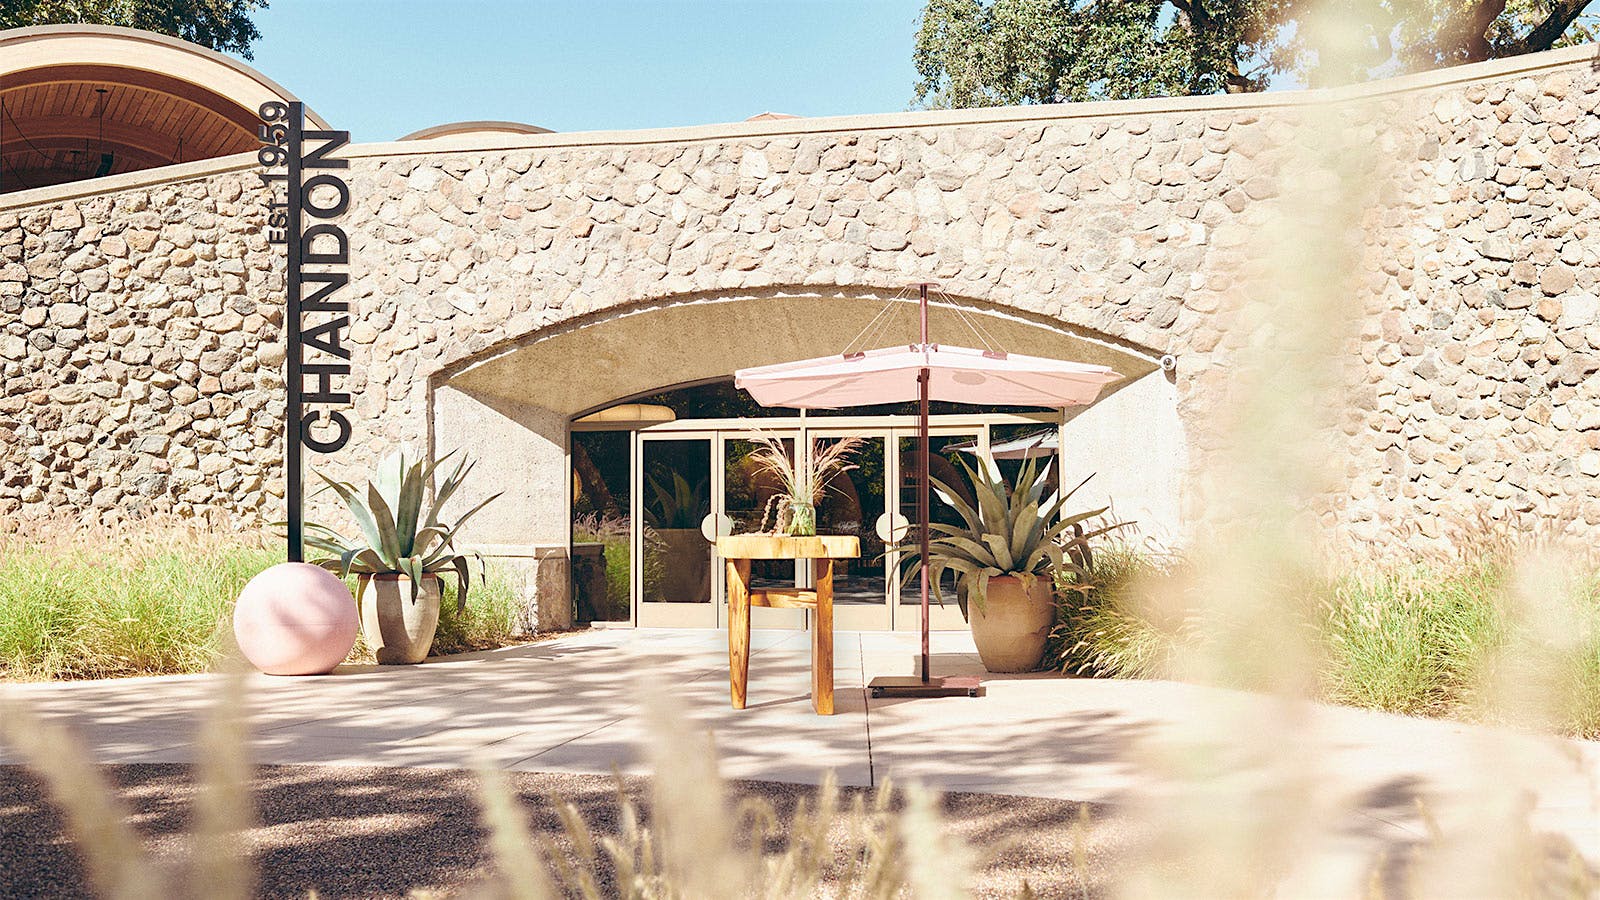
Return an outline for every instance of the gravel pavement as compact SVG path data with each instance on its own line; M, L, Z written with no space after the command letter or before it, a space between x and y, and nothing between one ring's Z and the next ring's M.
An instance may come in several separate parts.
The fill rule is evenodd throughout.
M266 766L258 769L252 786L259 824L248 837L259 870L258 895L303 898L314 889L321 898L376 898L457 894L487 874L488 862L477 804L475 775L458 770L312 766ZM1104 808L1090 809L1090 826L1078 829L1079 803L983 794L947 794L943 809L951 829L984 856L972 889L975 896L1010 897L1027 885L1042 897L1092 897L1112 858L1126 849L1126 835ZM39 783L22 767L0 765L0 895L8 897L75 897L88 895L79 861ZM129 808L151 854L180 881L193 845L189 833L194 787L189 766L165 764L105 766ZM551 797L575 804L597 835L616 833L617 783L613 778L546 773L505 773L509 783L521 794L532 828L569 851ZM761 796L774 804L782 817L815 788L764 782L732 782L733 798ZM649 787L643 779L625 779L625 789L638 801ZM1073 872L1074 844L1087 853L1087 873Z

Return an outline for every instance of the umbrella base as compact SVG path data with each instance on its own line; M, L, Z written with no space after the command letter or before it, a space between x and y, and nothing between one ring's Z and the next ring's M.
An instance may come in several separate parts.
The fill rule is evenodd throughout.
M980 681L974 676L932 677L925 681L917 676L880 676L872 680L868 686L871 698L920 698L961 696L974 698L979 695Z

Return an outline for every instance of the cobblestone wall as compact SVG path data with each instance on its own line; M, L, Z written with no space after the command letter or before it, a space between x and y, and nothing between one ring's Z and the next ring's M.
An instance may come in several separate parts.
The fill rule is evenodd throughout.
M1391 103L1394 120L1414 123L1403 177L1384 213L1395 226L1365 283L1370 292L1357 353L1363 366L1347 427L1354 447L1344 469L1349 487L1334 498L1335 522L1354 539L1384 546L1433 546L1481 520L1549 521L1591 537L1600 536L1600 224L1600 119L1595 115L1600 96L1592 67L1574 68L1420 95Z
M134 518L154 512L258 522L281 517L281 448L275 429L282 416L279 329L281 284L261 231L262 199L243 190L244 176L226 176L0 213L0 495L0 516L24 518L66 513L103 519Z
M1036 110L1013 122L962 114L865 118L838 130L757 133L667 132L621 146L538 136L511 150L353 148L351 233L358 437L330 467L352 474L394 440L429 441L430 378L557 324L655 302L749 291L898 285L933 276L952 294L1178 358L1178 412L1192 470L1203 470L1219 442L1215 424L1235 354L1258 336L1233 328L1228 312L1261 288L1252 275L1252 243L1268 225L1302 110L1282 95L1243 109L1215 103ZM1386 165L1373 173L1377 204L1367 217L1369 264L1352 307L1363 315L1349 357L1355 404L1342 419L1347 465L1321 511L1330 534L1380 553L1438 544L1457 520L1535 514L1600 534L1600 324L1597 320L1596 79L1586 60L1557 51L1540 70L1413 86L1345 101L1382 139ZM31 517L64 510L105 517L165 511L259 522L279 516L279 273L260 232L262 197L241 172L0 212L0 517ZM1190 518L1203 522L1204 505L1191 497Z

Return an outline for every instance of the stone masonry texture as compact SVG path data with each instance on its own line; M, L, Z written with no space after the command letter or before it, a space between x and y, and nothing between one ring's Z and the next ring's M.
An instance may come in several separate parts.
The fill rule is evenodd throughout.
M456 365L561 323L656 303L767 289L898 285L935 277L949 294L1178 358L1178 401L1191 474L1202 474L1223 443L1217 410L1229 395L1235 360L1271 327L1236 314L1263 286L1255 244L1273 218L1313 106L1272 102L1060 107L1008 120L932 113L843 128L673 137L607 145L540 135L507 150L350 148L352 284L356 438L326 471L355 478L396 441L428 445L430 390ZM1600 533L1600 75L1572 53L1548 63L1329 101L1382 162L1363 183L1362 247L1342 365L1350 397L1337 418L1341 452L1317 512L1330 542L1382 557L1445 546L1462 522L1543 520L1588 537ZM159 512L259 525L282 516L282 263L263 235L265 197L251 171L220 163L216 173L94 196L0 207L0 519L71 514L108 521ZM1204 523L1206 500L1196 487L1185 497L1193 521Z

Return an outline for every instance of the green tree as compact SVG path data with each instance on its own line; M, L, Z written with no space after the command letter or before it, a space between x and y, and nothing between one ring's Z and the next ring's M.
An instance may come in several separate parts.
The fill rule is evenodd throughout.
M86 24L123 26L169 35L219 51L237 53L247 59L252 58L251 45L261 36L251 19L252 11L268 7L267 0L3 0L0 4L0 29L56 24Z
M1276 78L1312 85L1348 82L1381 75L1527 53L1592 39L1595 19L1586 12L1595 0L1002 0L927 0L919 25L914 58L918 74L915 103L929 107L967 107L1264 90ZM1338 54L1319 54L1316 49L1337 43Z

